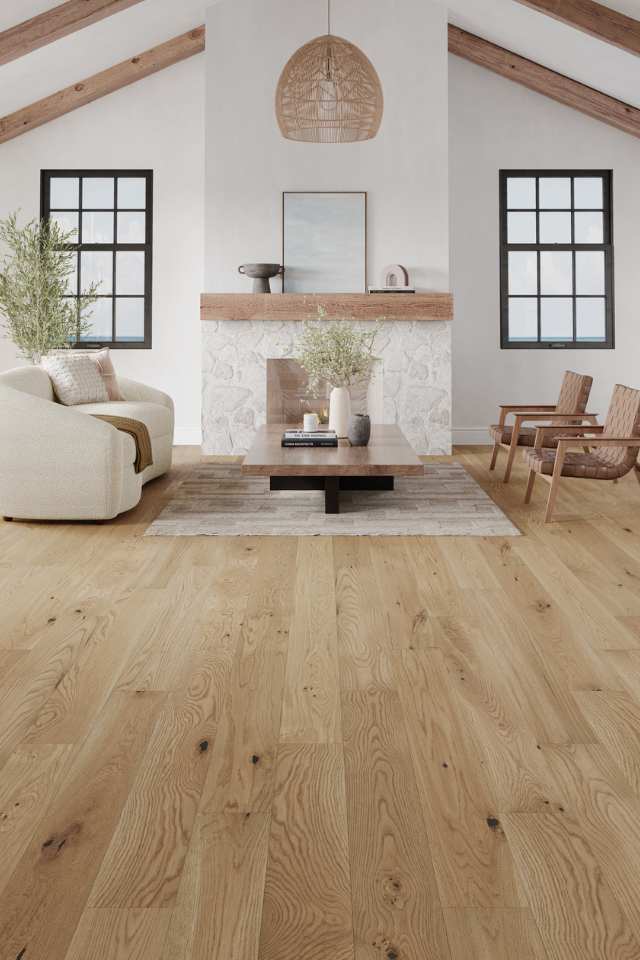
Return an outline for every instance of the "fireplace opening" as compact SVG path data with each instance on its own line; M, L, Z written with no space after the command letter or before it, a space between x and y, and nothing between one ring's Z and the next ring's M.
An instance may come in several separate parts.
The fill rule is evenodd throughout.
M267 359L267 370L266 387L267 391L266 406L267 424L301 424L305 413L314 412L318 414L321 423L328 423L330 384L323 382L315 393L311 390L307 373L295 359L289 358ZM373 421L382 422L383 395L382 390L382 362L376 364L370 383L355 384L350 387L352 413L369 413Z

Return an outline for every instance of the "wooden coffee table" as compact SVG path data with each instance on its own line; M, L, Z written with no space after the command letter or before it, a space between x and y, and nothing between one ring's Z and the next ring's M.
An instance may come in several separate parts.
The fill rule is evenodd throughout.
M340 490L393 490L395 476L422 476L424 466L397 425L374 425L368 447L352 447L347 440L340 440L338 448L282 448L281 437L286 425L270 424L260 428L253 444L241 465L241 472L246 475L269 476L271 490L288 490L321 489L325 491L325 513L339 513Z

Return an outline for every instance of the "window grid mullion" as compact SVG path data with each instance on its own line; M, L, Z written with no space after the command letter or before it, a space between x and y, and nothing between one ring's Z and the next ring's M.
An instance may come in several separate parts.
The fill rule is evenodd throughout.
M540 237L540 197L539 176L535 180L536 204L536 236L538 248L536 254L537 286L537 343L542 342L541 333L541 256L539 247Z

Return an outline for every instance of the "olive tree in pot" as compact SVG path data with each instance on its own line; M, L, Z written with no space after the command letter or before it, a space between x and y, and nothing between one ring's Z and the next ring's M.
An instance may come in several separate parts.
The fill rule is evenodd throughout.
M79 297L70 297L68 279L75 273L77 254L72 246L77 243L76 231L64 231L56 221L34 220L19 228L17 221L17 214L13 213L6 220L0 221L0 244L6 250L0 262L0 312L5 333L19 349L22 356L36 364L51 350L69 347L91 329L87 312L96 299L98 284L90 284Z
M366 331L359 330L347 321L340 321L328 324L319 322L323 320L326 312L320 307L318 321L306 321L301 339L298 361L308 375L310 388L316 391L324 381L331 385L329 416L329 428L335 431L339 437L347 437L351 408L349 387L356 383L366 382L370 378L376 359L373 353L373 346L379 330L378 326Z

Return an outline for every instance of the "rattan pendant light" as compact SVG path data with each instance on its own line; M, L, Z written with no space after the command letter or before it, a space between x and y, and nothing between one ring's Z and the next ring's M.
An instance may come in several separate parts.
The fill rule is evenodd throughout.
M331 34L331 0L327 0L328 28L327 35L318 37L301 47L288 61L281 75L276 92L276 115L283 137L291 140L318 143L342 143L362 141L374 138L379 130L383 111L383 95L380 80L371 62L359 48L345 40Z

